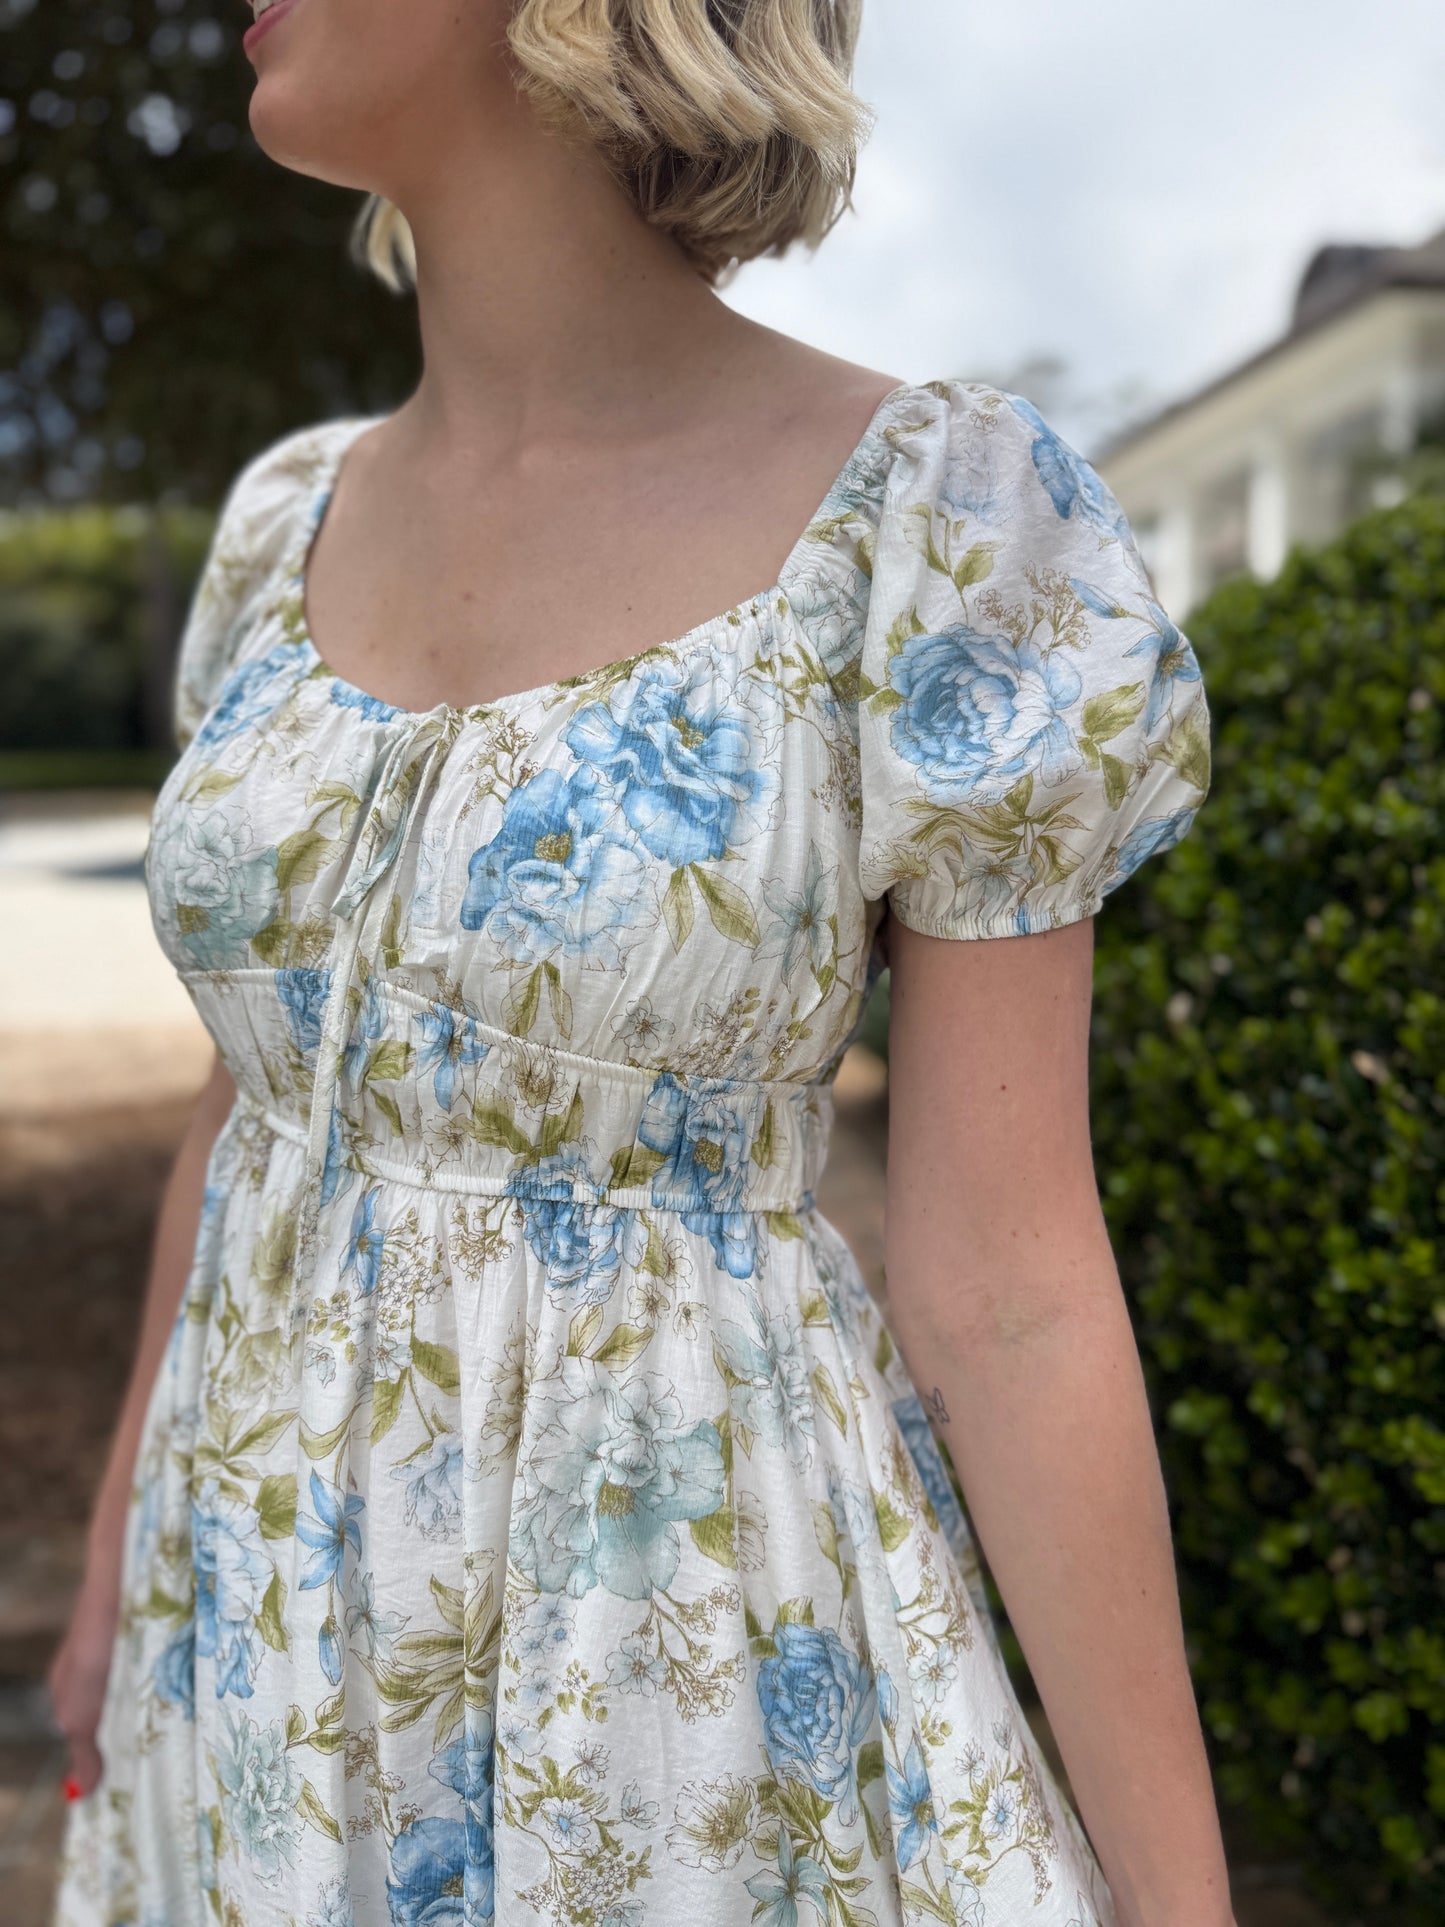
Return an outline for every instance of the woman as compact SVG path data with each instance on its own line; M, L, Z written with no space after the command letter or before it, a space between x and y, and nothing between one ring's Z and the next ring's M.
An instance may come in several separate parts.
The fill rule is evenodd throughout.
M394 280L414 260L426 373L399 410L305 427L258 454L231 487L185 633L175 697L181 757L157 801L147 871L157 927L219 1047L163 1208L141 1353L93 1528L90 1573L52 1684L72 1750L73 1809L57 1916L62 1923L720 1923L1217 1927L1231 1918L1216 1818L1182 1645L1165 1505L1138 1361L1094 1190L1085 1111L1092 916L1109 889L1184 831L1202 796L1208 739L1195 659L1156 603L1114 499L1023 400L956 379L911 384L827 357L731 313L713 290L728 262L820 238L847 197L861 112L847 85L855 21L835 0L277 1L248 32L256 137L284 165L368 191L368 257ZM826 1147L830 1081L885 957L893 972L888 1330L812 1196ZM941 1427L1057 1735L1092 1847L1021 1718L930 1419Z

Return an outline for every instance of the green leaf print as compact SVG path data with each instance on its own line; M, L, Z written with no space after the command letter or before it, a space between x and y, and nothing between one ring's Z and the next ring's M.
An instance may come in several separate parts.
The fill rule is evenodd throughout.
M302 1447L310 1459L319 1461L332 1455L351 1426L351 1415L349 1414L324 1433L315 1433L303 1420L299 1426Z
M825 1558L843 1575L836 1521L830 1504L825 1500L818 1500L813 1505L813 1520L815 1536L819 1547Z
M953 579L956 587L961 591L987 578L993 572L993 559L997 543L988 542L973 545L953 568Z
M303 1778L297 1808L308 1823L340 1844L343 1839L339 1824L328 1812L311 1782Z
M256 1623L258 1632L266 1644L275 1651L284 1652L290 1648L283 1617L286 1589L279 1571L275 1571L264 1595Z
M240 774L213 769L205 771L199 779L186 788L185 797L188 802L204 804L215 802L227 794L242 779Z
M684 867L673 871L663 898L662 908L665 923L675 952L680 950L690 934L694 924L694 913L688 870Z
M824 1364L816 1365L812 1377L812 1386L819 1403L842 1435L846 1437L848 1428L847 1413L832 1378Z
M667 1162L667 1152L635 1143L621 1146L613 1152L611 1162L611 1183L617 1187L648 1184L652 1178ZM651 1239L648 1250L651 1256Z
M394 1080L401 1077L406 1073L414 1054L414 1047L409 1041L398 1039L388 1039L378 1044L367 1062L365 1076L368 1082L375 1080Z
M548 992L550 1006L554 1023L563 1038L570 1038L572 1029L572 1000L562 983L560 971L555 963L549 960L542 965Z
M600 1329L603 1321L603 1311L600 1304L592 1304L575 1314L569 1325L567 1348L567 1356L585 1356L588 1348Z
M520 985L513 986L502 1004L502 1023L509 1033L518 1036L527 1036L534 1026L540 1005L542 966L537 964L526 976Z
M272 1540L290 1539L294 1531L297 1507L297 1482L294 1474L276 1474L265 1477L259 1486L256 1504L260 1530L263 1537Z
M694 1543L704 1556L727 1569L737 1570L737 1560L735 1542L735 1515L730 1507L722 1506L704 1517L688 1520L689 1530Z
M1083 734L1098 745L1109 741L1134 722L1143 709L1147 697L1143 682L1135 682L1092 697L1085 703L1082 714Z
M404 1391L409 1378L409 1372L404 1371L396 1380L378 1379L373 1382L372 1391L373 1415L370 1438L372 1444L378 1443L394 1425L402 1408Z
M466 1127L468 1134L482 1144L506 1149L522 1155L533 1150L531 1141L516 1123L511 1108L503 1099L479 1099L473 1101L471 1117Z
M330 852L336 847L333 841L314 829L295 832L281 841L277 848L276 874L278 889L286 893L298 882L311 881L318 875Z
M1117 809L1125 797L1133 771L1133 766L1107 754L1101 754L1100 765L1104 778L1106 799L1111 809Z
M456 1352L450 1347L414 1337L411 1346L412 1361L416 1369L435 1386L448 1394L457 1394L460 1390L460 1368Z
M540 1136L536 1149L539 1156L545 1159L554 1156L563 1145L577 1141L581 1137L584 1124L584 1102L580 1088L573 1093L566 1112L553 1111L544 1116Z
M773 1106L770 1100L764 1110L762 1121L750 1149L750 1156L759 1169L766 1169L773 1161L775 1153L775 1127Z
M1200 707L1196 703L1174 727L1158 755L1177 769L1183 779L1201 792L1206 788L1210 773L1210 749L1208 723Z
M903 1545L909 1536L911 1528L909 1522L895 1507L885 1494L874 1493L874 1506L882 1544L885 1552L893 1552Z
M621 1370L641 1355L654 1335L652 1328L620 1322L613 1330L606 1340L593 1355L596 1361L614 1370Z

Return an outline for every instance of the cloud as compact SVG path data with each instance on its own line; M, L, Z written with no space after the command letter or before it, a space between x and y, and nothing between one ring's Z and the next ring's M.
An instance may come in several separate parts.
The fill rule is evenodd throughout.
M852 359L910 380L948 374L1004 377L1040 353L1063 358L1073 378L1059 426L1088 440L1088 401L1135 382L1163 401L1249 354L1285 326L1296 280L1312 249L1325 239L1417 240L1445 222L1445 14L1435 0L1377 0L1366 21L1354 0L1218 0L1205 12L1137 0L1018 0L987 6L952 0L867 0L856 84L879 118L859 168L855 204L817 254L749 265L726 295L741 310Z

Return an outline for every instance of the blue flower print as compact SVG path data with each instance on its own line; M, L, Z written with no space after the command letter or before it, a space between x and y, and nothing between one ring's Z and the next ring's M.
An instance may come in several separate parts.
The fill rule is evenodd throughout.
M919 1739L916 1735L912 1738L900 1772L891 1762L885 1762L889 1809L895 1830L895 1843L900 1869L907 1870L926 1853L937 1829L932 1792Z
M374 1047L385 1035L388 1018L386 1001L377 979L368 977L357 1017L350 1031L342 1057L341 1077L352 1090L359 1088L366 1074Z
M563 739L580 761L602 774L612 784L627 821L651 853L674 868L718 858L746 841L769 820L781 781L776 763L765 751L770 732L758 708L741 698L735 683L706 651L684 663L668 663L632 678L607 698L579 709Z
M436 1755L428 1769L432 1777L453 1790L463 1802L467 1854L463 1890L467 1922L490 1921L494 1911L494 1813L493 1722L487 1709L467 1706L462 1735Z
M1152 855L1170 850L1180 841L1192 822L1195 811L1192 807L1185 807L1167 816L1141 820L1118 846L1111 875L1121 881Z
M1199 683L1201 672L1193 651L1176 626L1159 605L1151 600L1148 605L1152 628L1124 652L1125 657L1143 656L1146 661L1141 665L1148 687L1148 700L1145 718L1145 732L1151 734L1171 707L1176 683Z
M333 1686L340 1683L345 1650L341 1635L340 1625L333 1613L329 1613L318 1631L318 1657L322 1672Z
M355 1927L355 1918L348 1877L341 1875L323 1882L317 1891L317 1900L313 1910L307 1915L304 1927ZM210 1825L208 1816L202 1813L199 1817L205 1838L210 1839ZM209 1885L215 1886L213 1877Z
M814 1411L807 1360L796 1321L785 1311L768 1318L759 1303L752 1306L752 1326L749 1330L732 1320L722 1320L716 1334L730 1372L741 1382L730 1393L736 1419L770 1445L785 1446L797 1466L810 1464L814 1434Z
M298 1513L295 1528L296 1536L313 1549L298 1582L301 1590L312 1589L339 1581L346 1549L349 1544L359 1559L362 1547L359 1519L365 1505L364 1497L355 1493L343 1494L339 1487L326 1481L313 1469L310 1476L310 1489L315 1520Z
M355 1166L348 1161L350 1154L343 1140L343 1121L341 1109L333 1099L328 1125L327 1147L324 1160L320 1197L322 1205L329 1204L334 1195L343 1194L349 1188L357 1174Z
M554 1376L533 1389L536 1425L521 1461L511 1549L518 1566L544 1591L582 1596L598 1585L620 1598L643 1599L671 1583L682 1555L675 1522L706 1518L721 1506L725 1482L720 1436L710 1420L687 1421L683 1403L672 1385L642 1372L620 1381L593 1360L567 1355Z
M545 767L510 792L496 836L471 855L459 919L464 929L485 930L503 957L515 963L536 964L560 952L600 967L621 967L621 934L632 925L653 920L656 909L656 882L651 865L632 837L618 833L615 807L601 796L595 774L577 770L569 777Z
M378 1282L385 1244L385 1232L376 1228L373 1221L381 1188L373 1186L364 1191L356 1205L341 1274L355 1273L360 1293L367 1295L374 1291Z
M921 1401L915 1393L894 1402L892 1409L907 1448L945 1536L956 1543L963 1522L960 1508L937 1442Z
M1128 525L1117 500L1091 465L1049 426L1035 408L1020 396L1006 397L1015 414L1035 432L1031 452L1034 468L1060 519L1074 515L1116 536L1129 536Z
M757 1902L752 1918L757 1927L799 1927L799 1901L807 1900L821 1922L829 1919L828 1897L830 1882L822 1866L810 1856L796 1854L788 1828L779 1828L777 1865L766 1867L743 1883Z
M896 1687L887 1671L880 1667L876 1674L877 1705L879 1717L885 1728L892 1732L896 1724L899 1711L899 1698Z
M366 693L356 687L334 677L329 684L329 700L335 705L360 711L367 721L387 722L403 712L398 708Z
M226 1713L225 1730L214 1750L221 1816L237 1848L264 1883L276 1883L284 1868L292 1864L304 1823L300 1807L302 1777L291 1754L279 1719L261 1727L246 1715Z
M324 1008L331 981L331 971L322 969L280 968L274 974L276 992L286 1014L291 1036L297 1049L304 1056L319 1048Z
M654 1079L637 1132L638 1141L648 1149L665 1154L665 1161L653 1176L654 1202L660 1209L683 1202L699 1210L735 1209L741 1200L758 1099L756 1090L740 1086L735 1093L722 1083L683 1084L672 1072L661 1072Z
M384 1662L391 1657L396 1636L402 1631L407 1621L407 1615L382 1610L377 1604L374 1574L369 1572L363 1575L353 1570L352 1602L345 1609L346 1630L353 1640L359 1641L369 1658L379 1658Z
M406 1485L404 1516L407 1525L417 1525L425 1538L449 1542L456 1537L461 1522L463 1461L463 1449L455 1438L441 1433L431 1441L427 1452L393 1467L390 1475Z
M659 1209L681 1209L684 1226L708 1236L720 1267L739 1280L751 1276L756 1265L756 1214L739 1210L760 1099L759 1088L732 1087L721 1081L683 1085L672 1072L658 1073L637 1129L637 1143L665 1157L652 1179L654 1205Z
M859 655L866 618L868 579L857 565L838 550L827 550L816 565L801 569L791 577L788 587L788 603L804 628L830 677L841 678Z
M186 814L171 859L171 881L179 939L196 966L213 971L242 966L251 958L250 941L273 921L279 904L276 848L256 850L249 843L244 824L217 811L202 815Z
M222 1493L216 1478L208 1477L192 1502L192 1557L196 1586L196 1620L195 1649L198 1656L215 1659L215 1695L251 1698L263 1648L256 1622L274 1572L260 1541L255 1514L247 1505Z
M194 1686L196 1631L194 1619L188 1619L174 1634L155 1662L152 1677L157 1696L164 1703L179 1706L188 1720L194 1718Z
M777 959L785 982L791 984L800 967L807 964L817 981L832 964L835 942L831 923L838 897L838 870L836 864L825 870L816 843L810 841L800 887L796 892L783 877L764 877L761 892L774 919L754 954L758 964Z
M463 1822L434 1816L417 1819L396 1836L391 1847L387 1890L391 1927L470 1927L482 1917L468 1911L464 1894L468 1855L467 1833Z
M856 1752L872 1725L877 1703L870 1668L847 1648L834 1630L779 1619L772 1634L775 1650L758 1667L757 1688L768 1755L778 1775L804 1781L828 1801L837 1802L842 1825L856 1822Z
M194 736L195 746L210 747L251 727L273 712L295 685L304 666L305 650L300 644L281 643L253 661L239 663L221 686L216 703Z
M956 624L942 631L911 637L888 664L889 681L903 700L891 716L891 736L896 753L919 768L938 796L977 806L997 801L1026 773L1039 776L1046 784L1059 784L1081 766L1082 756L1064 716L1083 691L1079 671L1062 651L1046 652L1029 641L1015 648L1009 641Z
M580 1305L605 1303L615 1287L623 1259L628 1215L617 1207L599 1201L575 1199L574 1184L579 1179L595 1190L582 1147L570 1143L554 1154L532 1162L509 1178L507 1190L517 1197L527 1244L545 1271L548 1290L554 1299ZM558 1196L545 1195L554 1186Z
M474 1015L434 1000L428 1010L416 1014L414 1020L422 1032L424 1043L417 1060L417 1071L423 1074L435 1067L434 1090L437 1103L444 1110L451 1111L457 1093L459 1068L483 1061L491 1048L478 1032Z

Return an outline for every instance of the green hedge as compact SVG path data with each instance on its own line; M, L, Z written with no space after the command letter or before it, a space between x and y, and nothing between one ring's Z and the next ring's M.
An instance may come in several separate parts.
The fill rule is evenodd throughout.
M1445 501L1422 499L1366 518L1327 548L1296 553L1275 583L1231 582L1189 620L1214 713L1215 788L1188 839L1117 894L1100 919L1095 1040L1096 1147L1104 1200L1144 1352L1173 1507L1195 1677L1224 1800L1245 1808L1263 1836L1301 1851L1320 1896L1399 1926L1445 1919L1445 1001Z
M1098 922L1092 1118L1101 1189L1142 1351L1170 1494L1191 1663L1223 1803L1242 1811L1261 1846L1297 1856L1317 1897L1352 1920L1425 1927L1445 1921L1445 927L1445 500L1422 498L1365 519L1327 548L1296 552L1275 583L1229 582L1189 618L1214 716L1214 789L1188 838L1111 897ZM868 1017L869 1042L886 1042L886 987Z
M214 520L210 512L186 508L84 507L0 514L0 753L165 751L169 746L169 686L174 650Z

